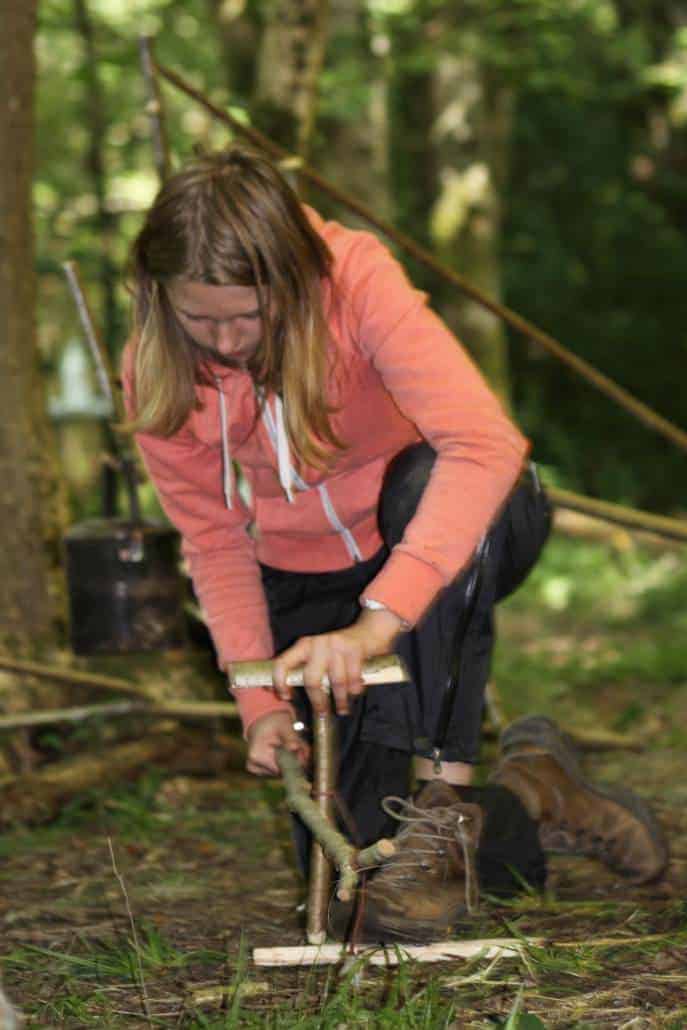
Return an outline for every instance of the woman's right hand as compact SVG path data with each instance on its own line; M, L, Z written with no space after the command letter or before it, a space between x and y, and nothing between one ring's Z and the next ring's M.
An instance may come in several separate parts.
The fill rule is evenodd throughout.
M279 776L280 772L276 757L276 750L281 747L295 754L302 767L306 767L310 757L310 748L293 727L293 714L283 711L278 711L262 716L253 723L247 731L248 753L246 767L249 772L261 776Z

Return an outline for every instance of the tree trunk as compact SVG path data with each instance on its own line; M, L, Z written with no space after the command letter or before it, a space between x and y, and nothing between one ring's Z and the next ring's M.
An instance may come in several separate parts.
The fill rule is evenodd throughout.
M257 120L266 134L307 160L309 152L317 107L319 77L324 58L327 34L328 0L274 0L266 9L266 19L258 61L255 99Z
M328 18L328 38L337 54L344 54L343 62L357 71L354 76L337 74L337 64L333 66L334 75L320 101L312 162L326 178L386 218L391 218L389 194L389 155L387 133L388 78L387 73L387 38L380 35L375 44L371 34L372 26L368 10L356 0L330 0ZM369 229L368 224L321 193L313 192L313 203L325 216L334 218L351 227Z
M206 0L210 18L216 27L221 49L224 76L229 95L230 101L251 96L254 91L256 72L256 53L258 48L260 28L257 3L234 2L230 0Z
M0 331L0 480L0 521L3 537L0 553L0 645L26 652L53 638L56 582L52 582L48 548L57 553L58 520L53 517L58 503L54 467L49 464L48 427L40 383L34 318L36 290L31 193L34 151L33 142L34 121L33 106L35 72L33 42L36 20L36 0L24 2L6 5L0 44L0 80L4 86L0 109Z
M0 524L3 536L0 551L0 648L23 654L34 654L53 644L57 629L56 618L64 600L64 582L58 568L62 507L40 377L34 317L36 292L31 194L34 152L34 89L35 67L33 49L37 0L29 0L25 3L5 5L4 31L0 35L0 79L4 87L0 108L0 411ZM11 712L54 703L56 691L53 685L18 689L15 682L0 672L0 711ZM36 759L25 731L18 733L0 747L0 773L29 769Z
M102 299L102 320L103 334L109 355L113 360L124 332L119 315L116 293L117 274L111 255L114 234L116 229L116 217L107 208L107 181L105 161L105 137L107 125L107 116L104 93L98 71L98 63L93 26L86 0L74 0L74 15L77 28L82 41L85 90L85 122L87 126L89 142L86 157L86 171L91 181L96 201L96 209L93 226L100 258L99 274Z
M389 88L388 93L389 144L389 177L395 225L426 247L430 245L429 230L429 214L438 190L436 157L431 138L434 79L433 69L429 63L418 60L418 48L427 45L424 28L402 15L390 20ZM417 269L409 262L409 270L415 284L434 293L437 285L435 276L420 265Z
M502 215L502 192L505 186L512 119L513 96L511 90L493 79L472 55L445 55L439 61L435 81L435 137L441 189L432 213L431 226L433 239L440 256L497 301L502 297L500 254ZM454 290L450 295L443 289L439 305L441 312L470 350L494 389L508 406L510 396L506 334L502 322L479 305Z

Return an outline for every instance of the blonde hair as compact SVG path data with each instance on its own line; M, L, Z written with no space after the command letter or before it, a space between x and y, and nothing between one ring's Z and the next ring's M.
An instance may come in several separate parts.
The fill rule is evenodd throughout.
M326 243L312 227L295 193L270 161L240 146L198 158L163 184L132 247L136 342L134 365L136 417L126 428L168 437L178 431L198 404L197 384L210 382L207 356L182 327L169 300L165 286L176 278L216 285L250 286L256 288L263 330L260 346L247 367L260 393L275 392L283 397L287 430L294 455L303 462L321 468L332 462L332 452L343 448L332 429L326 395L329 333L322 302L322 283L330 277L332 257Z

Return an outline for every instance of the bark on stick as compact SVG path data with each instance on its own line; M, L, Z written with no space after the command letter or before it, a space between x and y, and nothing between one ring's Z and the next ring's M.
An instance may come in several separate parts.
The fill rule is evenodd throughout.
M359 871L380 864L396 852L393 841L383 838L366 848L359 851L324 817L310 795L310 785L305 778L297 760L291 752L281 749L278 753L278 761L283 778L289 807L300 816L339 871L340 879L337 895L341 900L349 900L357 883Z
M330 711L314 715L313 736L315 762L313 782L314 801L324 821L333 827L335 817L333 796L336 782L336 768L334 732L334 719ZM327 915L332 879L332 865L321 844L315 837L312 842L307 914L307 937L310 944L322 944L326 938Z

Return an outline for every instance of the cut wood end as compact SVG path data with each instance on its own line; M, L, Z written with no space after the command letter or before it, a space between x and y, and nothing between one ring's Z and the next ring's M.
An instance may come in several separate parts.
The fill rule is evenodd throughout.
M347 902L351 901L353 896L353 892L348 888L343 887L337 890L337 899L343 902Z
M396 853L396 848L394 842L391 840L386 838L382 838L378 841L377 845L380 856L384 858L388 858L392 856Z
M319 930L317 931L308 931L307 936L309 944L318 946L324 944L326 940L326 935L325 931Z

